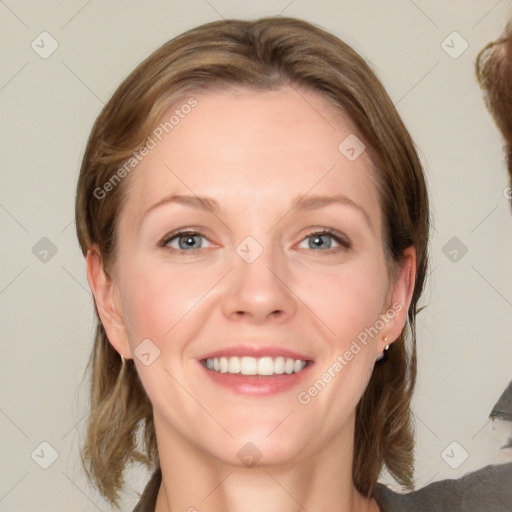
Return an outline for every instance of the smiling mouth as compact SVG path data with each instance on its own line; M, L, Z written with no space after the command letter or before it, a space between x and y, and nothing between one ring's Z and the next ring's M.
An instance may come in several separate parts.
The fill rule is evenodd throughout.
M245 357L229 356L231 357L206 358L200 362L209 370L213 372L247 376L267 376L300 373L311 361L297 359L287 358L281 356L275 357L263 357L259 358L244 356Z

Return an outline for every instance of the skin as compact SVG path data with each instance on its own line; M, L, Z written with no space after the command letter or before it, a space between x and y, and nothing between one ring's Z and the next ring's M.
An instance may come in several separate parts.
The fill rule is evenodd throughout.
M163 478L156 511L287 511L310 510L348 511L379 510L375 501L363 498L353 486L352 472L355 408L371 376L376 358L403 330L414 285L416 258L412 247L405 252L395 284L389 281L382 239L382 218L367 152L351 163L337 147L354 129L349 119L331 109L321 96L285 86L273 92L235 91L196 94L198 106L143 160L129 178L127 197L120 215L117 259L111 280L103 271L96 246L87 253L87 276L110 342L122 356L133 359L153 407ZM261 397L239 395L212 382L198 362L199 357L215 349L237 346L248 340L254 345L277 346L309 355L314 361L309 378L287 392ZM361 332L389 310L394 302L403 307L307 406L298 402L297 396L321 376ZM213 197L220 205L218 212L196 210L187 205L168 203L143 213L171 193ZM360 208L338 203L303 212L290 208L294 198L315 195L345 195ZM202 228L206 237L195 238L195 252L179 248L179 238L169 243L173 250L158 245L165 236L178 228ZM237 246L250 234L264 250L250 265L236 253ZM159 348L161 354L147 367L134 354L134 349L146 338ZM252 442L262 454L255 467L245 468L236 454L247 442ZM326 235L321 245L310 232L321 233L324 228L331 228L351 244L347 248Z

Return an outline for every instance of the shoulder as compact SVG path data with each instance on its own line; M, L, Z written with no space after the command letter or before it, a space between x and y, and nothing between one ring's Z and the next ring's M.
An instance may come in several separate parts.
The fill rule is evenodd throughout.
M376 498L382 512L392 512L396 511L407 512L480 512L484 510L495 512L510 512L512 508L512 462L507 464L487 466L477 471L470 473L459 479L451 479L435 482L425 487L407 494L399 494L378 483Z

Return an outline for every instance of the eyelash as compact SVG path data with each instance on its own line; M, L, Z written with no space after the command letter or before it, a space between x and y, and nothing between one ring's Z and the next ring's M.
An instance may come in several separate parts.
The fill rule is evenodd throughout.
M203 249L201 248L186 250L172 248L167 246L170 242L177 238L185 236L200 236L209 239L201 230L194 230L186 229L175 231L165 236L160 243L159 246L174 252L189 253L195 254L196 251ZM352 245L350 241L337 235L335 231L329 228L325 228L319 231L310 231L301 241L314 236L318 236L327 235L331 236L340 247L317 251L314 252L324 252L330 254L344 250L350 249Z

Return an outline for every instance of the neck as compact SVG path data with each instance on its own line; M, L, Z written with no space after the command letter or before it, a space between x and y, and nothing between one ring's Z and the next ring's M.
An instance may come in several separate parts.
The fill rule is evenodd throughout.
M319 453L285 463L249 468L232 465L206 454L174 431L170 433L155 417L155 422L162 475L162 482L158 494L155 512L217 512L221 510L228 512L262 512L296 512L318 510L326 510L340 512L379 512L375 499L369 500L360 495L354 487L352 479L352 437L349 442L343 435L337 436Z

